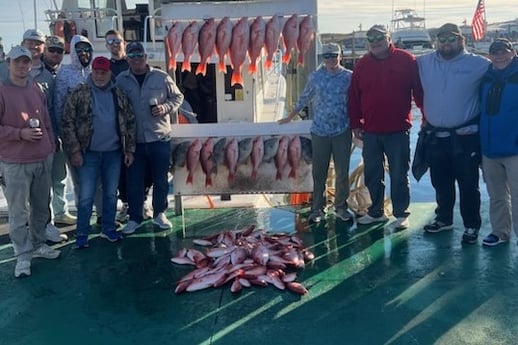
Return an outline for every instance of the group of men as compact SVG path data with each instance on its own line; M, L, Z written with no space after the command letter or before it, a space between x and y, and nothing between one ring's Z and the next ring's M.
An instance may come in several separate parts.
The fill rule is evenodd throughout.
M424 136L425 163L429 169L437 205L433 221L424 227L424 232L435 233L452 229L457 183L459 190L460 211L464 224L463 243L476 243L481 226L479 178L479 168L481 163L490 198L490 217L492 232L482 240L484 245L491 246L507 242L513 228L518 235L518 127L515 122L518 106L515 92L518 78L518 61L512 44L504 38L495 40L489 50L489 59L466 51L465 38L457 25L446 23L437 30L436 51L416 57L406 51L395 47L386 28L381 25L374 25L366 32L369 52L356 63L353 73L340 65L341 48L333 43L325 44L322 49L323 66L310 75L303 92L291 113L279 123L289 122L310 102L313 106L313 124L311 128L313 155L313 174L314 188L309 222L322 221L327 202L325 185L331 156L334 160L336 194L334 202L335 215L346 222L354 217L348 210L349 182L349 161L351 137L361 140L365 183L372 201L367 213L356 220L361 225L388 221L384 205L385 191L385 167L388 167L393 214L396 219L395 228L404 229L409 227L410 184L409 173L411 159L410 136L412 99L423 115L421 129Z
M9 234L16 255L15 277L31 276L31 259L39 257L55 260L61 252L47 245L46 241L59 242L67 238L54 224L77 224L75 246L79 249L89 247L88 237L91 231L92 208L95 203L102 237L111 242L119 241L123 234L132 234L142 224L146 184L152 186L153 223L166 230L172 226L164 213L167 207L171 120L183 100L183 96L173 80L167 73L148 65L144 47L138 42L125 43L121 34L113 29L107 32L104 38L112 59L101 56L93 58L94 47L87 37L76 35L71 38L70 64L62 64L65 46L63 39L57 36L48 36L38 30L29 30L24 33L22 44L11 49L4 63L0 65L0 170L3 191L8 204ZM77 209L77 219L68 212L65 194L65 181L68 171L73 182ZM116 217L118 197L127 205L128 222L121 232L117 232ZM150 98L156 99L156 106L150 107Z

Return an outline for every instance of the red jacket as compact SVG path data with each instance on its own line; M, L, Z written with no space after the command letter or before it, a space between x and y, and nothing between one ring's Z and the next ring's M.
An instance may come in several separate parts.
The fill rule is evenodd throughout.
M355 65L349 90L348 107L351 129L361 128L368 133L388 133L406 130L411 127L411 110L412 90L416 105L421 109L423 93L418 73L418 68L415 57L411 54L403 50L395 48L390 44L388 57L382 60L376 59L370 52L361 58Z

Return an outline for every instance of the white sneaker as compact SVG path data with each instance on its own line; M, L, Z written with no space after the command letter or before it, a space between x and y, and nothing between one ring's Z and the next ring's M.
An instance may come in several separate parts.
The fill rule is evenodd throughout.
M385 214L379 217L373 217L368 214L365 215L357 219L357 222L364 225L369 224L381 222L386 222L388 219Z
M144 202L143 211L143 217L145 220L153 218L153 209L149 204L145 203Z
M22 259L18 258L17 261L14 274L16 278L25 277L27 277L31 275L31 261L26 259Z
M168 229L172 228L172 223L167 219L166 215L162 212L161 211L153 220L153 224L157 225L158 226L162 229Z
M409 228L409 221L408 217L398 217L396 218L395 227L396 229L401 230Z
M46 239L49 241L53 242L58 243L65 241L68 239L68 235L61 233L59 229L53 224L52 223L48 223L45 230Z
M128 235L133 234L140 225L141 224L130 220L123 228L121 231L123 234Z
M117 221L123 223L127 222L129 218L128 211L129 208L128 203L123 203L121 208L119 212L117 213L116 218Z
M37 258L54 259L58 258L61 252L58 250L52 248L45 244L42 244L40 247L33 251L32 256L33 258Z

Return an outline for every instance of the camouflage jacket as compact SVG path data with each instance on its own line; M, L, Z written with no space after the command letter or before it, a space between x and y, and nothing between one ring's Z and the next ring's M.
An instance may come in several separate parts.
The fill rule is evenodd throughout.
M93 131L92 108L92 94L91 87L86 84L81 84L70 93L66 100L62 121L62 137L65 150L71 154L80 151L84 152L89 147ZM117 86L112 89L116 106L118 121L118 132L122 146L123 153L134 153L136 146L136 126L134 113L127 97Z

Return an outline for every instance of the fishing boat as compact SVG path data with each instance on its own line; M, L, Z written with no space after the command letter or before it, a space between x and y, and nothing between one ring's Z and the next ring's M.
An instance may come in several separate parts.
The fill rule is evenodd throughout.
M431 38L426 28L424 17L419 16L416 10L408 8L395 10L391 23L390 29L392 40L396 47L408 50L415 55L423 54L432 50L433 46Z

